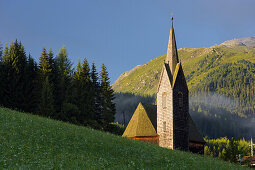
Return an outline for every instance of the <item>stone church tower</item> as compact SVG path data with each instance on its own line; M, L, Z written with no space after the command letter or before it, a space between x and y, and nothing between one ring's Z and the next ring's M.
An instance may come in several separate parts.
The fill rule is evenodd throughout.
M172 149L189 150L189 101L188 93L189 93L181 63L179 61L174 32L173 25L173 16L171 19L171 26L168 46L166 58L164 62L157 91L157 133L159 136L159 146L166 147Z

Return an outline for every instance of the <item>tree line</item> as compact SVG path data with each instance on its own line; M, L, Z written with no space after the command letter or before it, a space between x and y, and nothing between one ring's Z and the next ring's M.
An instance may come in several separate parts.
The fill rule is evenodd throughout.
M106 66L102 64L100 73L98 73L94 61L90 67L86 58L81 62L79 61L76 68L72 68L72 63L68 57L66 48L63 46L55 57L52 49L47 50L43 47L38 64L31 56L26 54L24 46L16 40L17 41L11 43L9 47L8 45L3 49L0 45L0 105L5 107L35 114L81 125L88 125L100 129L107 127L110 123L114 121L115 112L115 104L112 102L114 98L114 92L111 87L109 77Z
M206 75L204 79L192 90L192 94L197 95L202 92L215 92L223 95L227 97L233 98L238 106L234 111L232 108L231 112L234 112L240 115L253 116L255 112L255 107L254 109L255 102L254 98L255 92L255 63L243 59L241 60L235 61L232 63L227 63L222 65L220 61L221 56L215 56L211 58L207 56L204 61L200 62L199 72L206 72L210 68L214 68L219 65L220 65L217 69L213 71Z
M197 127L203 136L207 136L211 138L218 138L224 136L231 138L232 137L249 139L250 137L255 135L255 130L254 132L255 125L253 121L253 119L249 118L241 117L235 114L233 114L229 111L223 108L224 107L211 106L205 103L190 103L189 108L189 112Z
M235 140L234 138L220 137L222 138L212 139L204 138L206 142L206 145L204 149L204 154L212 157L216 157L225 160L225 161L234 162L236 163L241 161L242 157L247 156L251 156L251 150L250 146L251 142L247 140L243 139Z

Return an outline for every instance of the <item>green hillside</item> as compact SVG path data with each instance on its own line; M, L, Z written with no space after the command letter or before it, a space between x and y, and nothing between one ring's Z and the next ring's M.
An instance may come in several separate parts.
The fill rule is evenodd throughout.
M111 134L98 131L83 127L57 121L19 112L4 108L0 108L0 169L78 169L153 169L243 169L240 166L207 157L179 151L173 151L153 145L125 139Z
M249 63L255 64L255 48L251 47L241 46L232 47L220 46L214 46L209 48L182 48L178 50L179 55L179 59L181 60L187 81L190 90L194 91L196 86L199 85L202 80L211 73L217 71L222 65L227 64L238 64L238 61L243 60L247 61ZM162 55L137 68L134 72L123 78L121 81L117 80L113 85L115 92L132 92L135 94L146 94L151 95L155 94L161 71L163 62L166 56L167 55ZM253 76L255 74L253 71Z
M255 99L254 101L255 91L255 50L254 46L244 46L236 45L230 46L220 45L216 45L209 48L183 48L178 50L180 60L181 60L188 85L191 94L196 94L202 91L211 92L216 92L222 95L233 98L242 106L242 112L255 112ZM154 95L156 91L165 55L156 58L141 66L128 74L123 74L113 85L115 92L130 93L137 95Z

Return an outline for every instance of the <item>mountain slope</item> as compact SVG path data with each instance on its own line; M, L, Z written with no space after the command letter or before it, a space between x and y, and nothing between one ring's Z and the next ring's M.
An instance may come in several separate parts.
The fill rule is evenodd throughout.
M229 40L224 42L220 45L224 45L229 47L234 46L253 46L254 48L255 44L255 37L246 37L248 38L244 38Z
M216 45L209 48L183 48L178 50L179 58L181 61L191 95L203 92L214 92L235 99L242 108L242 112L246 112L248 109L253 115L255 108L253 107L255 104L255 46L254 48L255 40L254 36L249 38L237 39L224 42L220 45ZM156 58L141 66L127 76L113 84L113 88L116 92L131 93L138 95L155 95L163 62L165 58L165 54Z
M233 48L224 46L215 46L208 48L199 48L195 49L189 48L183 48L178 50L180 60L181 60L186 77L187 82L190 90L192 91L194 87L207 75L211 72L215 71L222 65L228 63L234 63L240 60L245 60L252 63L255 63L255 48L245 46L241 47L237 46ZM156 93L156 88L158 83L163 61L165 58L165 54L156 58L141 66L127 76L121 78L121 80L118 79L113 85L114 90L117 92L132 92L135 94L145 94L152 95Z
M57 121L28 114L22 113L8 109L0 108L0 169L242 169L242 167L215 159L185 152L178 151L174 151L149 144L127 139L107 133L102 132L83 127Z

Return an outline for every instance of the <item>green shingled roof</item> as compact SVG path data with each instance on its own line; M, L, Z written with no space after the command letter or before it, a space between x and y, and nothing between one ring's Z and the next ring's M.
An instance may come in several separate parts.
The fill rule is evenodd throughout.
M150 104L140 103L139 104L132 117L125 131L122 136L125 137L130 137L149 136L158 136L156 132L157 126L157 107L158 106ZM205 141L196 127L196 126L190 115L188 115L189 117L189 140L194 142L198 142L205 143Z
M149 118L155 130L157 130L157 105L142 103L143 107L144 107Z
M146 107L146 105L144 108L144 104L140 103L139 103L137 108L134 113L127 127L122 136L125 137L130 137L149 136L158 136L154 127L147 113L152 112L154 112L147 107L151 107L150 106ZM155 110L154 113L156 113ZM145 109L146 108L148 109Z

